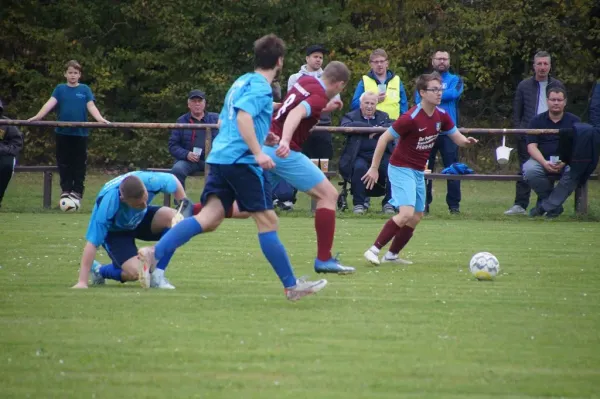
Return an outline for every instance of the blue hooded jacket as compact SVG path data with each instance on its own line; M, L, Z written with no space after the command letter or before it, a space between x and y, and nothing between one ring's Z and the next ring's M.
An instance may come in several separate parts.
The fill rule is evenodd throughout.
M457 127L459 115L458 108L458 103L465 87L462 80L459 76L446 71L441 74L442 80L442 88L444 89L441 100L440 107L448 112ZM415 104L419 104L421 101L421 96L417 90L415 93Z
M352 101L351 106L351 110L355 110L360 108L360 97L365 91L363 79L361 78L356 88ZM400 116L408 110L408 103L405 89L401 79L400 82ZM390 70L388 70L385 82L378 82L387 84L390 80L397 75ZM379 81L371 69L367 75L368 76L377 82Z

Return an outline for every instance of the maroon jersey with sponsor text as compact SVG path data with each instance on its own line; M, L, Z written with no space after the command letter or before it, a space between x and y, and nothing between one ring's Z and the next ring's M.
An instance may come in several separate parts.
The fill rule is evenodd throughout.
M394 166L405 167L420 171L424 171L427 160L439 134L452 134L457 130L452 119L446 111L439 107L436 107L432 115L428 116L419 103L419 105L414 106L396 120L390 128L395 137L401 137L393 152L389 162Z
M303 76L298 80L288 92L282 104L281 108L274 113L271 124L271 131L278 136L282 138L283 128L288 114L296 107L300 105L306 107L309 116L301 121L293 135L290 144L290 150L301 151L302 145L308 138L310 134L310 130L318 123L322 111L329 101L325 90L322 84L317 78L310 76Z

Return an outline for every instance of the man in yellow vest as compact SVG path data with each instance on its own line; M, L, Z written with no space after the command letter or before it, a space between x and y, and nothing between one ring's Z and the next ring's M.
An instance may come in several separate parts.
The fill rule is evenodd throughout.
M371 53L369 61L371 68L368 74L363 76L356 89L353 98L351 106L351 110L359 109L360 105L360 97L366 91L378 93L378 104L376 109L387 113L392 120L396 119L402 114L408 110L408 105L406 93L400 77L388 69L389 63L387 53L382 49L376 49Z

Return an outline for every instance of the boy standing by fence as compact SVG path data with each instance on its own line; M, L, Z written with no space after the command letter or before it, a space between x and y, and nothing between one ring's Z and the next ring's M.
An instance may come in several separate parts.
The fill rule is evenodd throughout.
M93 93L87 85L79 83L81 75L81 66L75 59L66 63L65 77L67 82L56 86L50 98L35 116L28 121L36 121L42 119L58 104L58 121L67 122L86 122L88 110L97 122L110 123L100 113L95 104ZM76 128L58 127L55 129L56 135L56 160L60 176L60 183L62 191L61 198L69 197L76 201L80 201L83 196L86 171L88 136L88 128Z

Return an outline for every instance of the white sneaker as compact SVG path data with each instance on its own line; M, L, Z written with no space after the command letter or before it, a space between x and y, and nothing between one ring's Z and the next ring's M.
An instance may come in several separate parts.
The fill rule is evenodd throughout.
M151 274L154 270L157 262L154 256L154 247L143 247L138 252L138 279L142 288L150 288L151 280Z
M164 270L159 269L155 269L151 275L150 288L167 289L175 289L175 285L174 287L167 279L164 275Z
M386 254L381 260L382 263L393 263L407 265L411 265L414 263L413 262L409 260L403 259L397 256L395 257L390 257Z
M327 280L323 279L316 281L307 281L304 276L296 280L296 285L292 287L285 289L285 294L288 300L292 301L296 301L300 299L305 296L313 294L323 289L327 284Z
M380 265L380 259L379 261L378 255L371 251L371 249L368 249L364 254L364 258L372 264L377 266Z
M504 212L504 215L526 215L526 213L527 213L525 209L519 205L515 205L511 207L511 208Z
M103 285L105 284L105 280L101 275L99 270L102 265L101 263L96 260L94 260L91 269L91 279L92 285Z

